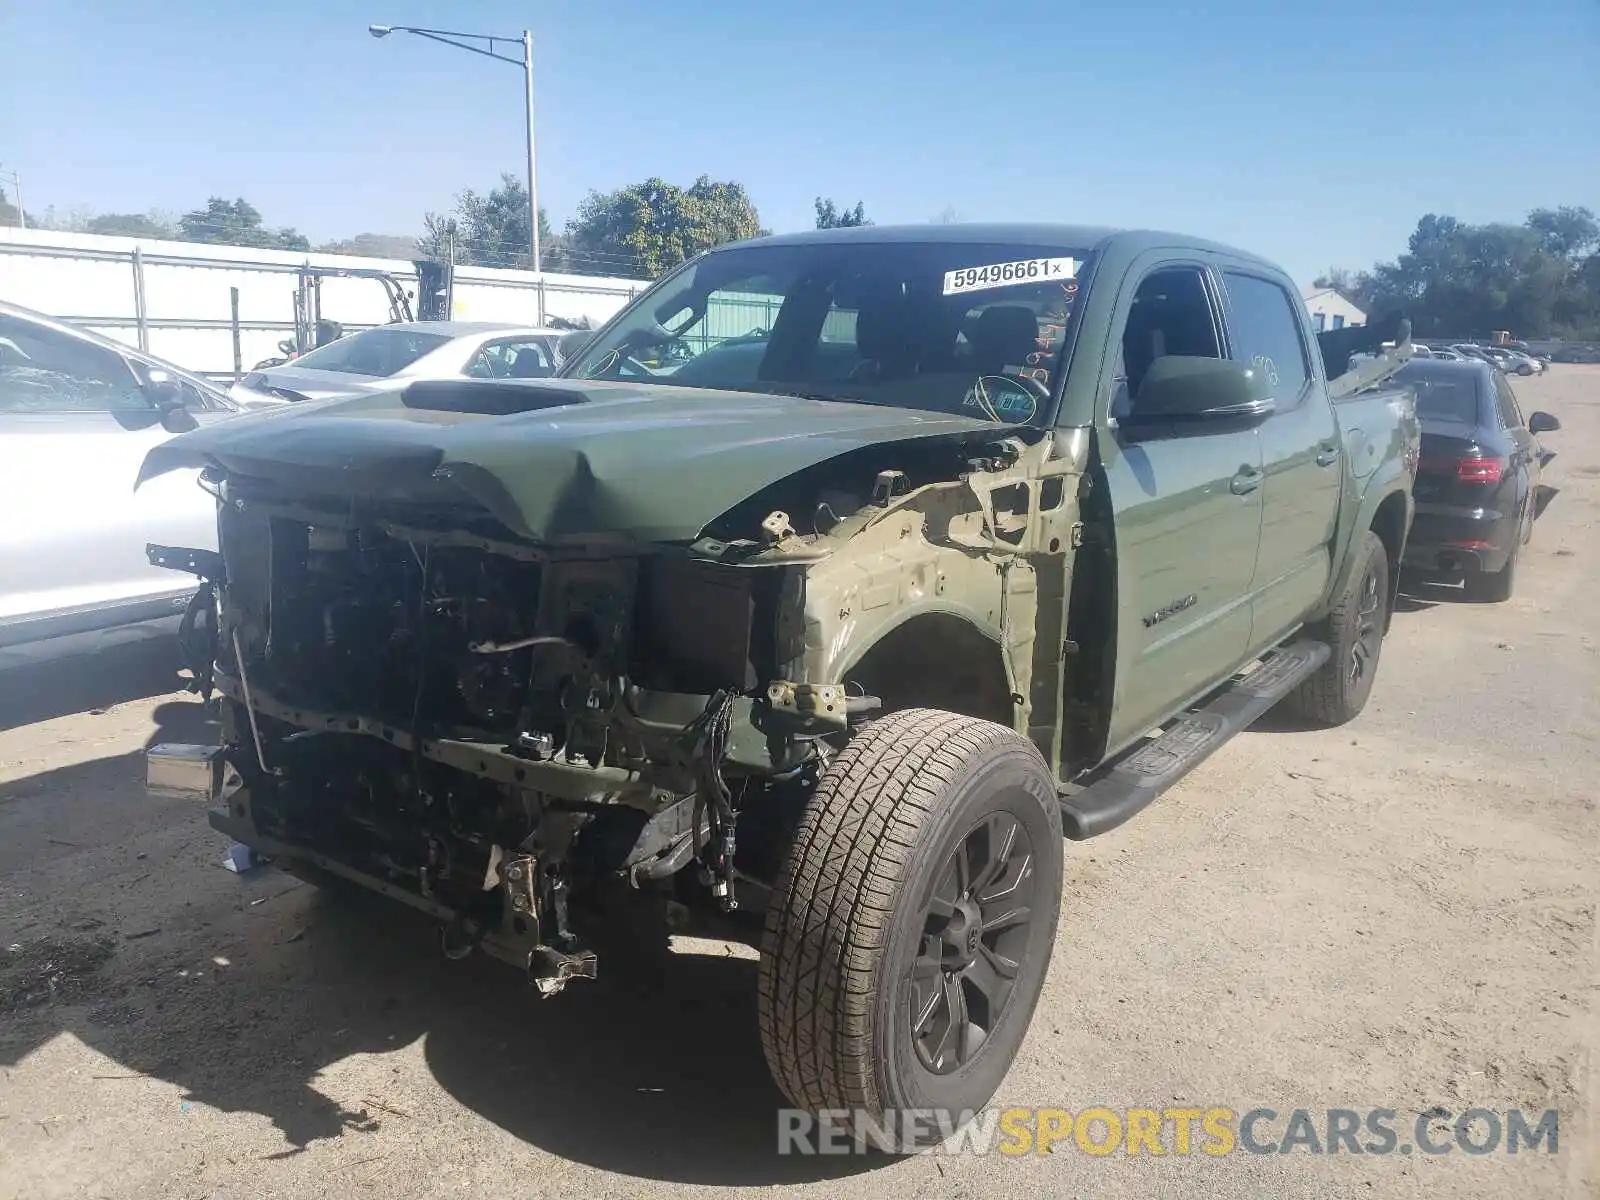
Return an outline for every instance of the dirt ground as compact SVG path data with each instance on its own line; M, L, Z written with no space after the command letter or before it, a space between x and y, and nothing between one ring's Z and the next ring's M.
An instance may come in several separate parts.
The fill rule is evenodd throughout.
M1270 716L1123 830L1068 849L1067 886L1055 957L1029 1040L996 1101L1005 1105L1313 1109L1523 1108L1560 1110L1559 1154L1088 1156L1069 1144L1030 1157L806 1158L776 1154L776 1106L755 1034L755 962L741 947L686 941L659 990L599 981L543 1003L510 971L487 961L444 962L432 927L382 904L337 902L268 868L239 877L221 868L224 845L194 806L146 798L140 753L147 743L209 739L204 710L170 688L173 649L165 639L135 640L54 668L11 663L0 690L0 1197L533 1194L645 1195L765 1184L817 1197L1143 1196L1516 1197L1596 1195L1597 820L1593 796L1600 769L1600 368L1563 367L1515 385L1523 404L1561 417L1549 481L1562 490L1541 521L1508 605L1466 605L1452 592L1420 588L1398 611L1369 709L1340 732L1305 732Z

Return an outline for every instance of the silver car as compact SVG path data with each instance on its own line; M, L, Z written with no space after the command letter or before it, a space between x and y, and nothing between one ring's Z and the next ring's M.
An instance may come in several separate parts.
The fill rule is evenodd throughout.
M0 302L0 498L0 648L103 629L180 613L197 586L147 560L146 543L215 548L215 499L200 488L193 471L134 487L145 452L173 434L235 416L243 407L286 407L280 403L240 406L209 381L134 349L20 306Z
M564 331L505 323L432 321L394 323L365 330L334 340L284 364L249 373L230 389L230 396L243 401L271 398L295 401L382 390L386 381L467 377L498 378L536 378L552 375L558 364L557 345Z

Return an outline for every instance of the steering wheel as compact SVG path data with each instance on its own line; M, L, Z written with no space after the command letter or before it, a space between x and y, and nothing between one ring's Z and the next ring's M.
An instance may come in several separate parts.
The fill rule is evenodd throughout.
M1039 411L1040 405L1048 401L1050 391L1038 379L1032 376L1004 372L979 375L969 391L968 396L981 396L989 403L977 406L990 419L1010 424L1023 424L1033 419ZM988 379L1005 385L1012 399L1020 393L1028 402L1027 412L1016 415L999 407L994 403L1002 396L991 396L985 383Z
M591 379L621 379L654 378L656 373L633 357L614 349L603 356L598 364L587 371L583 377Z
M619 354L616 366L617 378L654 378L656 373L630 355Z

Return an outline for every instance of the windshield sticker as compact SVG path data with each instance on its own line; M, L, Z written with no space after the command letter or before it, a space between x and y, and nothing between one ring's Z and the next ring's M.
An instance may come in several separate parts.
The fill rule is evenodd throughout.
M944 274L943 294L950 295L1026 283L1053 281L1059 282L1074 279L1076 272L1076 261L1069 257L1024 260L953 270Z
M1058 353L1071 305L1076 297L1078 286L1074 280L1062 285L1062 297L1042 315L1034 351L1028 355L1023 369L1017 373L1020 377L1034 380L1047 390L1051 387L1051 367Z

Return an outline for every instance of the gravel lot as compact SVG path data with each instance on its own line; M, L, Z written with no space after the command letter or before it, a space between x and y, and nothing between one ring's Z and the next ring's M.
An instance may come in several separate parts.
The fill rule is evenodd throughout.
M766 1184L814 1196L1596 1196L1597 817L1600 673L1600 367L1560 367L1515 385L1525 410L1547 408L1563 420L1549 481L1562 490L1540 523L1510 604L1468 605L1447 590L1419 589L1397 613L1369 710L1343 731L1306 733L1270 716L1122 831L1068 849L1067 895L1054 961L1031 1035L998 1100L1017 1105L1275 1108L1284 1120L1293 1108L1396 1108L1403 1122L1427 1107L1560 1109L1560 1154L1088 1156L1069 1143L1030 1157L808 1158L776 1155L773 1090L755 1036L753 959L742 947L686 939L661 987L601 981L541 1003L514 973L488 962L445 963L431 927L383 904L337 903L269 868L238 877L220 868L223 846L195 807L145 797L140 752L150 742L211 737L202 708L171 687L171 643L139 639L54 668L12 665L0 685L0 1197L537 1194L641 1195Z

